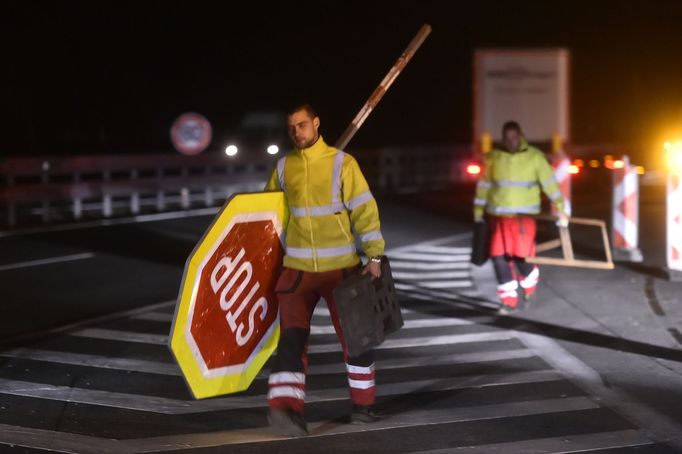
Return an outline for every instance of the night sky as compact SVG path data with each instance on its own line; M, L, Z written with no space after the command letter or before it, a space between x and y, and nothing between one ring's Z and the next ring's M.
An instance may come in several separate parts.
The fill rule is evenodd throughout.
M160 1L114 2L1 2L0 25L3 59L1 80L2 108L0 154L8 156L159 152L174 153L167 133L173 120L184 111L197 111L212 122L216 138L207 152L223 149L225 132L235 128L246 113L259 110L280 111L301 100L313 102L321 115L323 133L331 143L337 138L422 24L431 23L433 32L350 145L350 149L388 145L447 144L471 141L471 60L475 48L566 47L572 51L571 116L574 142L654 143L675 131L682 131L682 1L634 1L550 2L520 0L477 2L328 1L308 2L164 2Z

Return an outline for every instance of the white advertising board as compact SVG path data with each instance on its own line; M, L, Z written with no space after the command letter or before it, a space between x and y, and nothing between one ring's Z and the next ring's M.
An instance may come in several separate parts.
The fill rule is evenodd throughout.
M487 132L498 142L501 138L501 128L506 121L513 120L519 122L529 142L550 141L554 134L560 134L563 141L570 140L569 109L569 77L570 55L567 49L527 49L521 50L487 49L476 50L474 56L473 136L474 141L479 141L482 133Z

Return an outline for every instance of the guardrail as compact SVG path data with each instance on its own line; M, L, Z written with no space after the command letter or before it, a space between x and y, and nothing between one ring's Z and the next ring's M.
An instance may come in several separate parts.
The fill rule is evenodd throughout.
M201 154L193 157L176 154L141 154L137 155L78 156L59 158L7 158L0 161L0 225L11 227L41 223L65 222L151 212L187 209L198 206L212 206L221 204L235 192L260 191L275 165L278 157L267 156L257 160L239 156L229 158L221 154ZM470 145L450 147L386 148L365 151L355 154L374 192L414 192L468 179L465 169L470 156Z

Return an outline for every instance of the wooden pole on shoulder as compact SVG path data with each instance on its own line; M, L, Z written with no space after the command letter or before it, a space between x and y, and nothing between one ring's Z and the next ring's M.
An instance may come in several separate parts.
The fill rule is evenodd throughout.
M388 72L377 88L374 91L336 143L335 146L338 149L344 149L372 111L374 110L385 93L414 55L417 50L429 35L432 29L429 24L424 24Z

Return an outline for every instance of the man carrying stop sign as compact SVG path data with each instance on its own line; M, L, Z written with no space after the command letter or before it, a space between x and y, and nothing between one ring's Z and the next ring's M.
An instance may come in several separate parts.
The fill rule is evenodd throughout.
M325 299L338 337L344 352L353 407L351 423L367 423L379 419L372 409L375 399L375 378L373 352L369 351L358 357L349 357L344 338L340 325L332 291L349 275L360 272L370 273L374 279L381 275L381 259L385 244L381 233L377 204L355 159L344 152L326 144L319 132L320 119L310 105L305 104L288 111L287 127L295 149L280 160L264 190L285 192L290 213L290 217L286 232L286 248L283 271L275 288L279 304L281 333L273 370L269 378L269 422L276 432L291 436L300 436L309 433L303 416L305 392L306 349L313 310L321 297ZM363 270L356 249L353 230L359 235L363 249L369 260Z

